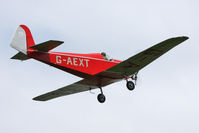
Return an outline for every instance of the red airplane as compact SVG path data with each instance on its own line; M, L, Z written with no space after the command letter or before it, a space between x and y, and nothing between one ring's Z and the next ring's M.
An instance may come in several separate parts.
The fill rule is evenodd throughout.
M103 93L102 88L112 83L117 82L122 80L126 80L126 85L129 90L134 90L138 71L174 47L188 39L188 37L183 36L169 39L159 43L131 57L124 61L122 61L110 58L104 52L100 53L84 54L71 53L55 52L49 51L63 43L63 41L59 41L51 40L35 45L35 43L28 27L24 25L20 25L17 30L11 43L11 47L19 51L16 55L10 59L26 60L32 58L49 65L80 77L84 79L77 82L48 93L41 95L37 97L33 98L33 100L41 101L45 101L62 96L63 96L99 88L101 92L97 97L97 98L100 103L104 103L106 98Z

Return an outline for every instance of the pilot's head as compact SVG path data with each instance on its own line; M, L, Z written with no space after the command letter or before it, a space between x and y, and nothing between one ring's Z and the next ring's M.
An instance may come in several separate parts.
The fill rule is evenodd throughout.
M106 53L104 52L101 53L102 56L106 56Z

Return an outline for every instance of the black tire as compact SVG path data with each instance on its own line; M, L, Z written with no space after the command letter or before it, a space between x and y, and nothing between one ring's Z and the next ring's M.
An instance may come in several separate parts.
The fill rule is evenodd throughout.
M97 98L100 103L104 103L106 99L104 95L103 94L99 94L97 97Z
M133 90L135 89L135 85L132 81L128 81L126 85L128 89L132 91Z

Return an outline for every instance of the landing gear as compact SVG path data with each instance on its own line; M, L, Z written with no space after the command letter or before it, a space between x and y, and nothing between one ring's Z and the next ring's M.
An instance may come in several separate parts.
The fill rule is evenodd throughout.
M106 99L105 94L104 96L101 86L100 89L101 93L97 96L97 98L100 103L104 103Z
M132 81L128 81L127 77L126 79L127 83L126 85L129 91L130 90L131 91L135 89L135 87L137 80L137 76L138 72L136 72L132 77L131 75L131 79L135 81L135 83Z
M127 84L126 85L128 89L132 91L133 90L135 89L135 84L131 81L127 81Z
M99 94L97 97L97 98L100 103L104 103L106 99L104 94Z

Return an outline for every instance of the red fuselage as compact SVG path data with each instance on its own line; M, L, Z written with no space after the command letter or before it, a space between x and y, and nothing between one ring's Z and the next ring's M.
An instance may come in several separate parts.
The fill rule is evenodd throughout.
M76 75L81 77L85 78L86 75L95 75L112 67L121 62L123 61L113 59L109 60L104 59L104 58L100 53L86 54L67 53L59 52L51 52L53 51L47 52L41 52L33 50L28 50L28 56L35 59L50 65L65 71Z

